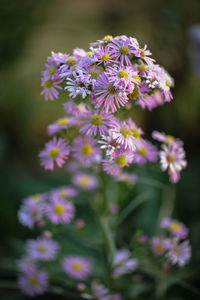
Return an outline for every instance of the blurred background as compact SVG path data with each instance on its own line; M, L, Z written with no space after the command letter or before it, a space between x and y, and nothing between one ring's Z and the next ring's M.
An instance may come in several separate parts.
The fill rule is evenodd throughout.
M137 121L148 135L154 130L160 130L181 138L184 142L187 155L188 165L187 169L183 171L181 180L176 187L176 201L174 216L185 223L190 229L190 237L193 249L192 263L195 265L200 262L200 172L199 141L200 103L200 0L170 0L166 1L154 0L100 0L1 0L0 5L0 174L0 234L1 238L0 251L1 277L10 276L5 270L5 265L13 263L6 258L17 257L18 241L30 236L30 232L18 223L17 212L22 198L34 193L47 191L49 189L66 183L66 175L61 172L47 173L40 167L38 153L48 139L46 132L46 126L62 114L62 106L60 101L46 102L40 95L40 73L44 66L47 56L53 51L69 52L75 47L88 49L88 43L100 39L108 34L115 35L123 34L136 37L141 45L147 44L157 62L165 67L175 80L175 86L172 91L174 98L171 103L154 109L152 112L136 110L135 115ZM198 278L192 278L192 284L197 283ZM199 299L192 296L187 299Z

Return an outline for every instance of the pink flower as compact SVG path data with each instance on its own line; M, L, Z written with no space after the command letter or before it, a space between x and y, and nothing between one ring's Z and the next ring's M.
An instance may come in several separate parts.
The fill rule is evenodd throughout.
M82 164L87 166L93 164L91 163L99 162L101 159L101 150L95 145L97 145L97 141L94 139L90 137L83 137L79 136L74 140L72 148L73 154L72 154L74 158L78 159Z
M59 85L62 83L62 80L57 80L55 81L53 80L48 76L47 75L43 78L42 79L41 85L43 88L41 95L45 94L44 95L45 100L51 99L49 100L54 100L55 97L57 99L59 94L58 89L62 89L63 88Z
M109 132L110 136L119 144L126 149L130 149L134 151L136 148L136 140L134 136L133 135L133 131L130 129L132 129L128 123L128 122L117 120L116 121Z
M156 257L161 256L164 254L167 249L169 249L170 244L169 240L160 238L156 236L152 238L152 242L151 243L153 252Z
M131 163L133 162L134 155L133 151L132 151L128 149L125 150L121 149L120 151L116 150L113 155L113 159L107 160L102 160L104 171L111 175L118 175L122 169L123 167L127 166Z
M34 296L39 295L44 293L47 288L48 284L48 276L46 272L38 270L33 270L31 273L20 275L18 280L18 284L23 293L27 294L29 296Z
M99 133L100 135L104 135L108 133L108 131L112 124L114 120L114 118L111 114L107 113L97 112L99 111L94 111L93 113L89 112L81 116L81 119L79 123L81 125L80 132L81 133L90 136L94 135L95 136Z
M179 180L180 176L180 171L184 168L186 167L187 163L185 159L185 152L183 148L178 145L174 143L173 144L163 145L162 148L163 149L160 153L160 155L161 169L164 171L168 169L168 172L170 176L170 179L172 183L176 183Z
M113 85L113 84L108 78L103 71L99 76L97 80L96 87L94 91L94 92L96 96L96 104L95 108L99 108L99 107L103 106L103 111L108 112L111 110L113 112L117 111L117 108L120 108L120 106L124 106L128 101L128 98L125 91L121 91L120 89Z
M48 204L46 204L45 210L47 218L53 223L56 224L60 223L62 224L67 223L67 224L71 222L71 221L74 217L75 209L73 203L62 198L59 198L54 195L53 195L50 200Z
M80 188L84 190L88 190L95 189L98 185L97 179L92 175L91 175L84 173L76 173L72 179L72 180L74 184L75 185Z
M45 169L48 169L52 171L54 168L54 161L60 168L64 163L68 156L70 151L68 146L65 140L61 138L52 137L54 139L45 144L45 148L44 150L40 152L39 156L41 160L41 165L43 165Z
M62 265L64 270L67 274L69 276L75 279L82 280L86 279L90 274L92 269L92 260L77 256L66 256L63 260Z
M144 164L148 161L152 162L156 162L158 157L158 153L157 149L154 145L147 141L143 139L140 139L140 146L138 146L136 151L135 154L134 158L134 162L140 164Z

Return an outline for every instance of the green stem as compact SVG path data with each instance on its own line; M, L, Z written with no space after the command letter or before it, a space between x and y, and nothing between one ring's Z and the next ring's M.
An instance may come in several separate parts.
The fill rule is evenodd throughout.
M175 189L174 185L170 184L172 185L165 186L164 190L163 191L162 201L161 204L158 217L158 221L159 223L162 219L162 218L167 216L171 217L171 216L173 212L175 200L176 195L175 193Z
M111 259L110 261L112 265L113 258L115 253L115 247L114 238L111 230L109 224L109 219L105 217L101 217L100 220L101 225L104 235L106 243L107 246L111 255Z
M118 218L117 224L120 225L131 212L141 204L148 200L150 198L151 194L149 191L140 194L133 199L124 209L121 213Z

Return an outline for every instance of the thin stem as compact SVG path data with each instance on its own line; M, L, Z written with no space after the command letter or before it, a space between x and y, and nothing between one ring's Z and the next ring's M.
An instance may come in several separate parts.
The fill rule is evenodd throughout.
M111 263L112 263L115 252L115 245L113 235L110 228L109 223L109 219L104 217L101 217L100 220L101 226L104 233L105 240L108 248L111 255Z
M135 197L124 209L121 213L118 218L117 224L120 225L131 212L141 204L148 200L151 194L150 192L144 192Z
M158 222L160 222L161 221L163 217L168 216L170 217L172 215L174 207L175 199L176 195L175 191L175 187L172 185L168 185L167 187L166 185L163 191L162 201L161 204L158 217Z

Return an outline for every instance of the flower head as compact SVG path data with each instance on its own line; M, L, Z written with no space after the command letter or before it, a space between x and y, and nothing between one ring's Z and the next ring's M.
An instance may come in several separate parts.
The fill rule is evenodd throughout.
M181 170L186 167L187 163L185 159L185 153L184 149L180 146L174 143L172 144L164 145L162 146L162 150L160 153L160 154L161 169L164 171L168 169L168 170L170 177L171 182L176 183L179 179L180 175L179 175Z
M39 156L41 160L41 164L43 165L45 169L48 169L52 171L54 168L54 163L56 163L60 168L65 162L65 161L67 158L70 151L68 146L66 142L63 138L59 138L53 137L53 139L47 143L45 144L45 148L44 150L40 152Z
M191 256L191 248L188 240L185 241L179 244L176 242L173 244L171 246L166 256L167 257L169 262L173 265L177 264L178 266L183 267L189 260Z
M30 296L34 296L39 295L44 293L47 288L48 284L48 276L46 272L38 270L34 270L34 271L28 274L26 274L20 275L20 276L18 280L18 284L23 293L24 293Z
M90 275L92 267L92 261L83 257L75 256L66 256L63 260L62 265L64 270L67 274L69 276L75 279L83 280L87 278Z
M74 140L72 148L73 156L74 158L79 160L83 165L91 165L92 163L99 162L101 158L101 153L100 149L95 145L97 145L97 141L94 139L90 137L83 137L79 136Z
M67 223L67 224L71 222L71 221L74 217L75 209L73 203L62 198L52 195L52 196L48 204L46 205L45 210L47 218L53 223L55 224L62 223L62 224Z
M84 173L76 173L72 179L73 183L78 187L84 190L89 190L94 189L98 186L97 179L92 175L91 175Z
M99 133L100 135L104 135L107 134L109 129L114 121L114 117L109 113L101 113L103 112L94 111L93 113L89 112L88 113L81 116L81 119L79 123L81 125L80 132L80 133L84 134L88 136L95 136Z
M48 239L39 237L35 240L32 239L27 241L27 249L28 255L32 258L36 260L50 260L54 259L54 258L57 253L59 248L58 243L51 239Z

